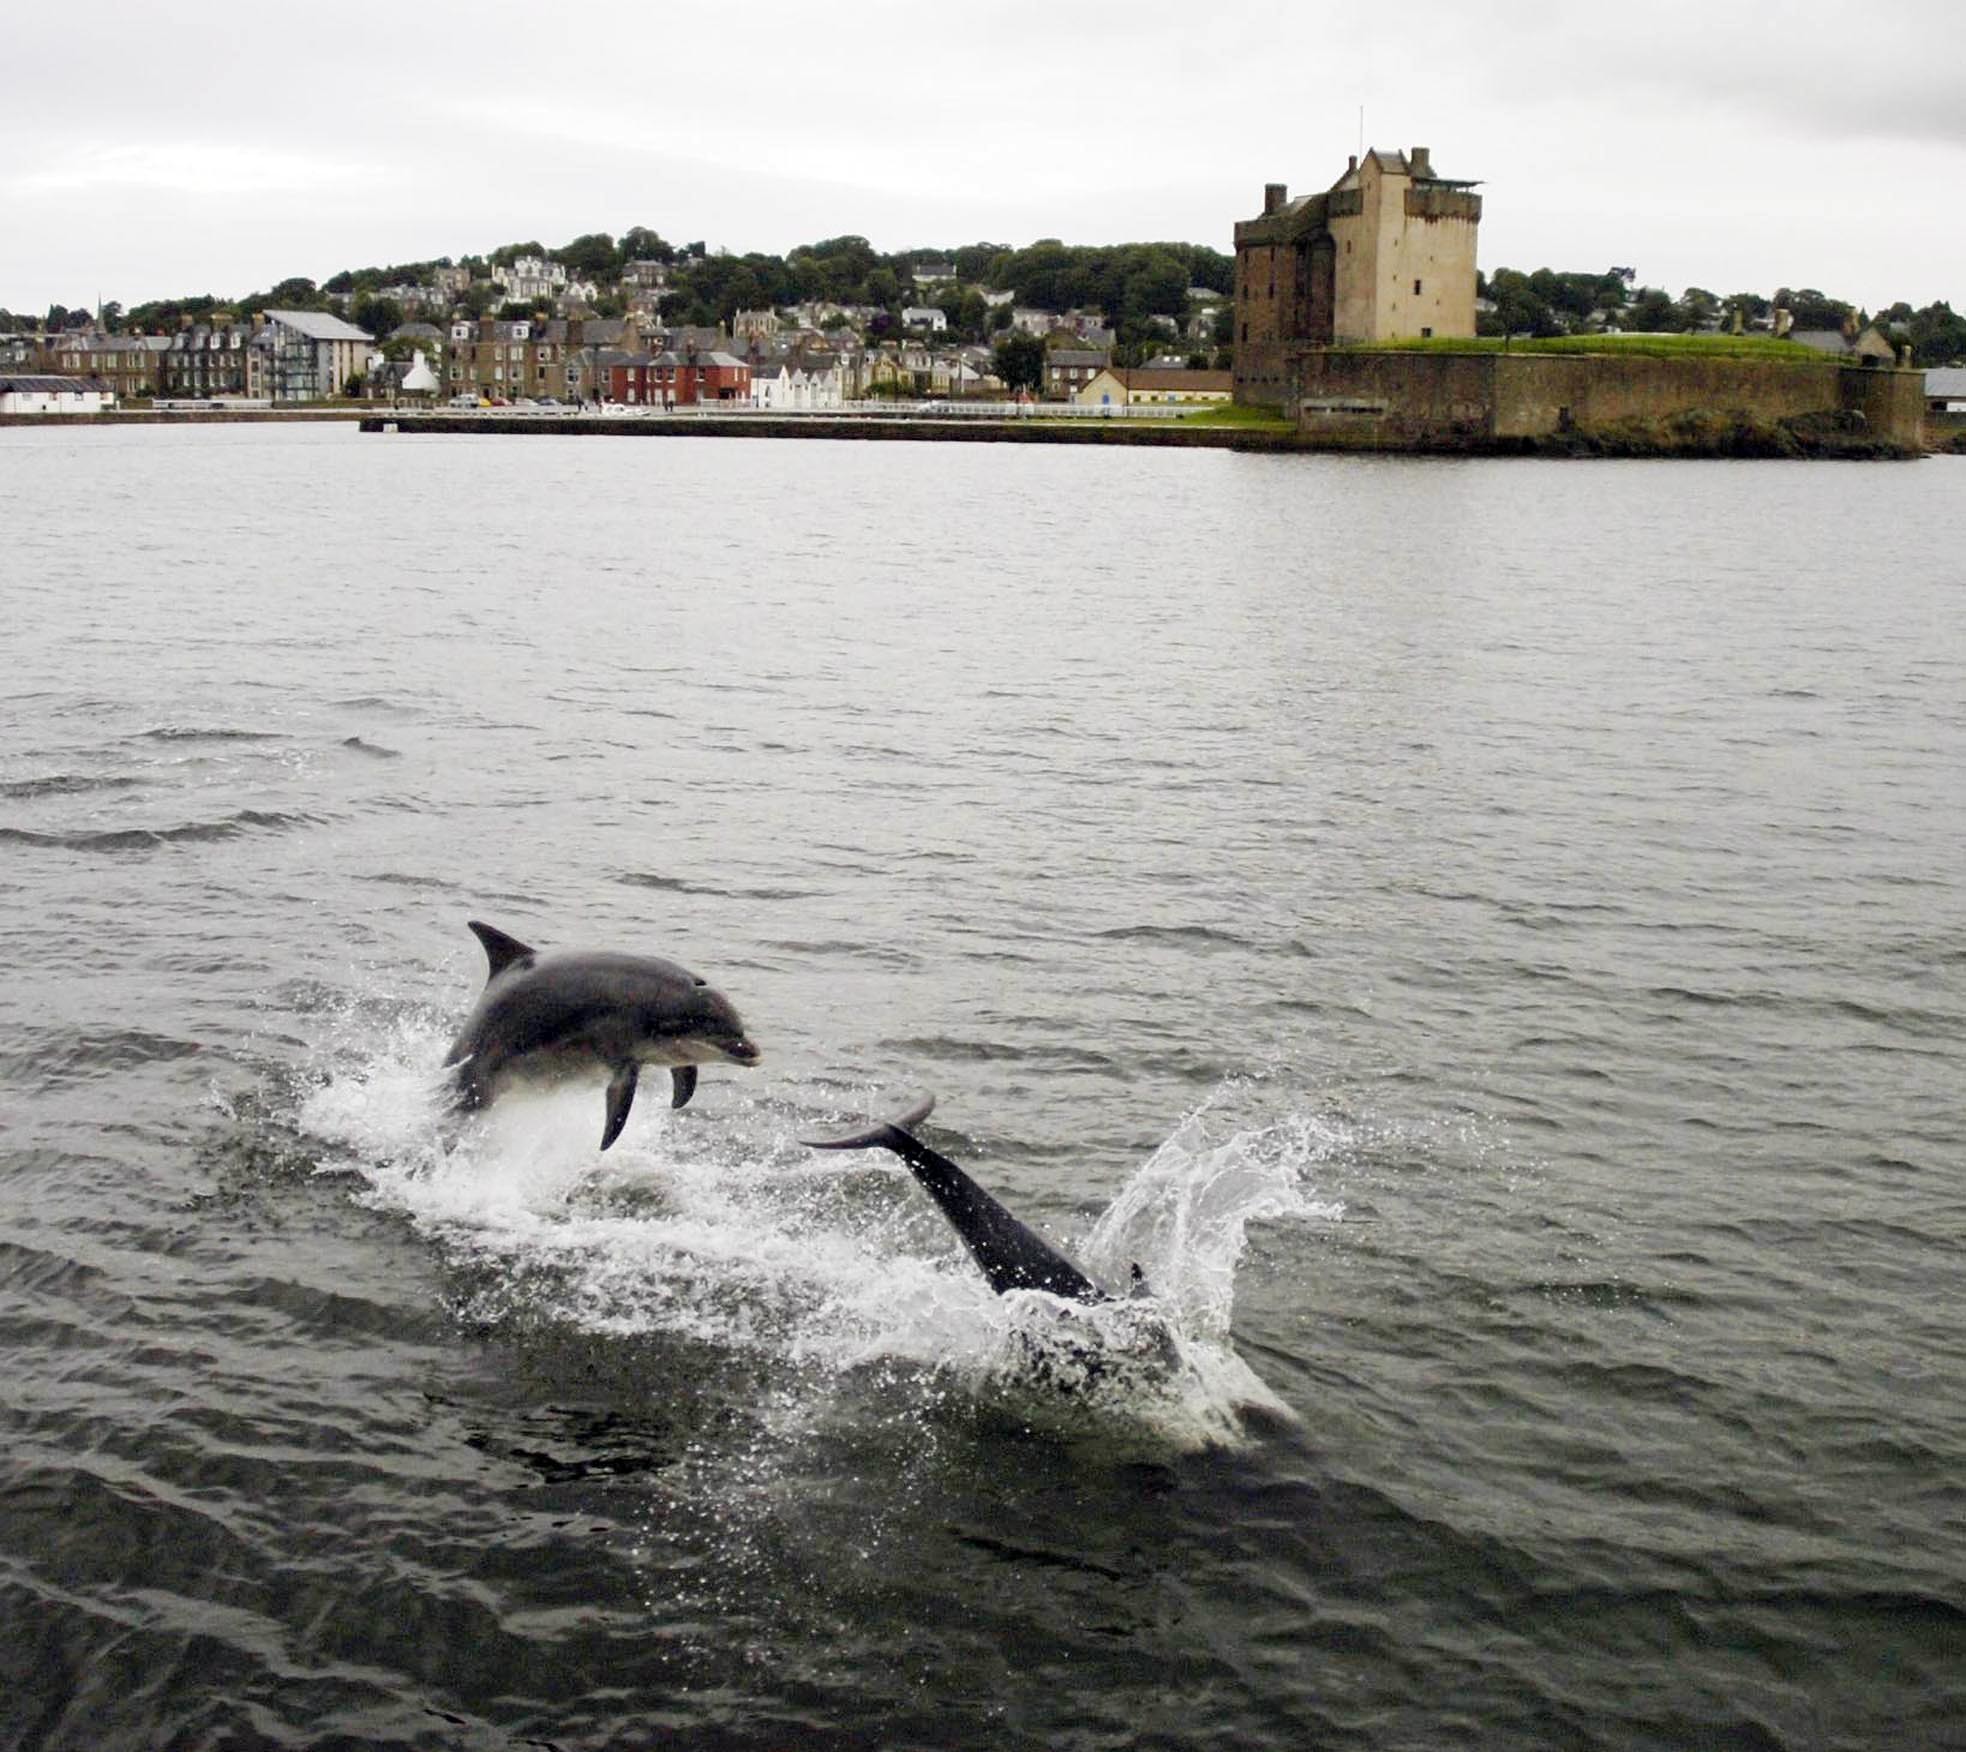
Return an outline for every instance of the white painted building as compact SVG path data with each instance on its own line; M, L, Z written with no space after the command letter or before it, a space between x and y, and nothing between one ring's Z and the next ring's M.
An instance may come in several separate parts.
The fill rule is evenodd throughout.
M569 274L563 263L532 256L520 256L508 267L494 265L490 271L491 282L503 290L508 301L521 302L553 301L568 286Z
M777 366L754 367L752 378L752 404L762 410L781 412L832 411L842 408L845 398L845 372L842 362L835 358L829 364L780 362Z
M70 377L39 375L0 376L0 414L97 414L114 405L115 398L99 381Z
M948 325L946 313L938 307L905 307L902 312L903 326L911 330L918 330L930 333L940 333L945 331Z

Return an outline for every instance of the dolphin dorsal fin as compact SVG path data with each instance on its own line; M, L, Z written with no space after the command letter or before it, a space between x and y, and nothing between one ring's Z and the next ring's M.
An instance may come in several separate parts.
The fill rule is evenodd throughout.
M467 925L485 948L489 964L488 978L495 978L507 968L519 962L535 958L537 953L533 948L485 923L473 919Z

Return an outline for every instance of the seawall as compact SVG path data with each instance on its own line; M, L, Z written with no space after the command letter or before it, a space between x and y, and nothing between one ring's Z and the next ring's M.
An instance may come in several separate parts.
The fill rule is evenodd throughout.
M599 435L651 438L680 437L979 443L1021 443L1181 448L1292 449L1301 447L1295 433L1120 419L937 419L890 415L778 416L767 414L538 417L482 413L372 414L361 420L362 432L391 434Z
M1575 454L1849 455L1912 456L1924 450L1922 373L1850 366L1838 362L1593 354L1308 349L1295 361L1298 417L1302 436L1319 447Z

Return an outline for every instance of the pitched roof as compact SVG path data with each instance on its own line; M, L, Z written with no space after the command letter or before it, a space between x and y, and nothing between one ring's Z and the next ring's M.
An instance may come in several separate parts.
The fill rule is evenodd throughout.
M344 340L370 342L373 336L340 318L324 312L277 310L264 311L269 322L277 322L295 329L310 339L326 341Z

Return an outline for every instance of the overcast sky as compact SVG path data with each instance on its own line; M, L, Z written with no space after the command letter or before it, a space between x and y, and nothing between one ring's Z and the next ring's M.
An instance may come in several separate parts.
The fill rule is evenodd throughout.
M1635 269L1641 284L1730 292L1808 285L1875 310L1897 299L1966 301L1966 0L1633 1L1611 7L1409 0L1384 8L1279 0L984 0L956 7L876 0L686 8L659 0L592 0L562 9L432 0L385 11L277 8L182 14L143 0L94 0L84 14L14 6L0 35L9 71L0 116L0 306L16 310L204 292L236 297L296 274L322 280L337 271L648 225L673 242L772 251L847 232L886 250L976 242L1187 240L1231 250L1233 222L1259 211L1263 183L1328 187L1361 140L1383 147L1430 146L1439 173L1482 181L1481 266Z

